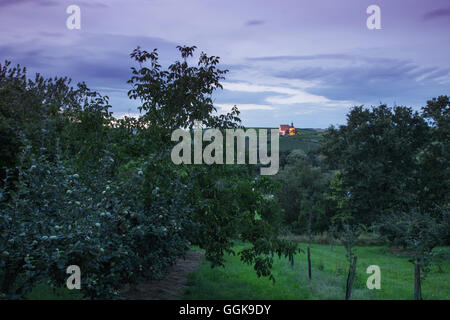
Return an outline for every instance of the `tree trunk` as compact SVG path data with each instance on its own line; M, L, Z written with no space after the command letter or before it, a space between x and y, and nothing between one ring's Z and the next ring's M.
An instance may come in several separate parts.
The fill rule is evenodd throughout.
M290 262L292 269L294 266L294 256L292 256L294 255L290 256Z
M7 263L6 266L10 268L9 270L7 269L4 275L1 280L1 292L6 293L7 295L16 293L14 291L14 285L19 274L22 270L22 268L18 265L24 263L23 259L16 264L17 265L11 266L12 265Z
M311 262L310 251L310 247L307 247L307 251L308 265L308 277L310 281L312 279L311 272Z
M415 269L414 288L414 299L417 300L422 300L421 289L420 269L420 265L417 263L415 263Z
M357 257L355 256L354 255L352 264L350 266L349 272L347 280L346 292L346 296L345 299L348 300L352 297L351 296L352 287L356 271L356 267Z

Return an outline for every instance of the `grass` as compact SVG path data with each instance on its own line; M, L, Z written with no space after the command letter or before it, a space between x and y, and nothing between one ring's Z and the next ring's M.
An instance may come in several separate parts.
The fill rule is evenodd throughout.
M288 234L282 237L284 239L301 243L310 243L308 242L319 244L324 244L328 245L330 240L329 241L329 236L327 230L319 234L314 234L311 240L307 234ZM356 246L373 246L375 245L382 246L387 244L387 241L380 238L376 233L368 232L361 233L356 242ZM337 245L342 244L341 240L337 239L333 239L333 243Z
M307 275L306 253L301 253L296 255L293 269L287 259L274 259L273 273L276 279L275 284L265 278L258 278L252 267L244 264L239 260L239 256L226 256L226 268L211 268L209 263L204 261L199 269L190 274L188 281L189 287L185 293L183 299L263 299L343 299L345 295L345 284L348 267L348 263L345 257L345 249L341 246L335 246L333 252L328 245L312 244L311 249L312 271L312 281L310 285ZM413 266L408 260L406 256L392 254L387 247L378 246L357 247L357 271L352 293L352 299L383 299L404 300L413 298ZM442 265L443 273L439 273L435 265L422 284L423 298L428 300L433 299L450 299L450 260L447 259ZM368 265L378 265L381 270L381 290L370 290L366 288L366 281L370 275L365 273ZM450 252L450 247L445 247L446 252ZM302 243L301 247L305 249L306 245ZM234 249L243 249L241 245Z
M345 284L348 268L344 247L336 244L332 252L327 244L311 244L312 278L311 284L307 277L306 253L300 253L295 256L295 261L293 269L286 258L274 259L273 273L276 280L275 284L266 278L258 278L252 267L242 263L237 255L226 255L226 268L217 268L211 269L209 262L203 261L199 269L191 273L188 278L188 288L181 299L199 299L262 300L269 299L280 300L343 299L345 295ZM394 254L385 246L358 246L355 253L358 257L356 277L352 293L352 299L381 299L404 300L413 298L413 266L405 255ZM437 299L450 300L450 260L446 259L441 266L443 273L438 271L438 266L432 266L431 271L422 284L423 298L427 300ZM44 284L36 286L25 298L35 300L55 300L82 299L81 295L77 290L59 289L55 294L49 286ZM366 281L369 275L365 271L369 265L378 265L381 270L381 290L370 290L366 288ZM440 249L450 254L450 247L441 247ZM236 252L245 247L241 244L235 247ZM306 244L301 243L300 247L306 252Z
M31 300L78 300L83 299L82 294L77 290L70 290L65 287L60 288L55 291L47 284L40 284L33 288L33 289L30 293L25 296L26 299Z
M310 151L318 148L323 138L323 131L318 131L314 129L301 129L297 128L298 135L292 136L280 136L279 141L279 152L289 152L296 149L300 149L307 153ZM277 128L267 128L262 127L258 128L246 128L249 129L279 129Z
M295 149L301 149L306 153L319 147L321 141L323 137L323 133L318 131L305 129L297 129L298 135L292 136L287 136L285 137L281 136L279 142L279 148L280 152L291 151Z

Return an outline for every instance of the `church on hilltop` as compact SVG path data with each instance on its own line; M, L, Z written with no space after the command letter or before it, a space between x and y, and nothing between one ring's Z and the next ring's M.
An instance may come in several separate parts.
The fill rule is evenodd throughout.
M296 134L296 130L292 122L291 125L280 125L279 131L279 135L282 136L291 136Z

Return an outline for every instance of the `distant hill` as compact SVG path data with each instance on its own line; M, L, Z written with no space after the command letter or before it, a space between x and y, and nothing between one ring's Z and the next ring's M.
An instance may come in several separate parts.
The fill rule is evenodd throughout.
M323 138L323 132L326 130L320 129L297 129L298 135L292 136L280 136L280 152L291 151L297 149L301 149L306 153L311 150L313 150L319 147L321 142Z
M282 153L287 152L294 150L299 149L307 153L311 150L317 149L320 145L323 138L323 135L326 129L305 128L302 129L296 128L298 134L294 136L281 136L279 141L280 145L279 151ZM246 129L277 129L279 128L267 127L246 127ZM248 147L247 142L245 147Z

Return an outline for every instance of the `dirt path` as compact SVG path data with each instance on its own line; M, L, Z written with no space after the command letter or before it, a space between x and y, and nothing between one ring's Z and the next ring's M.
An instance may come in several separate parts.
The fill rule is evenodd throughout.
M171 267L167 275L163 280L157 281L149 281L139 284L132 290L128 285L122 293L122 296L127 299L138 300L164 300L177 299L183 292L186 287L188 274L198 268L204 253L200 251L190 251L186 254L185 259L179 258L174 266Z

